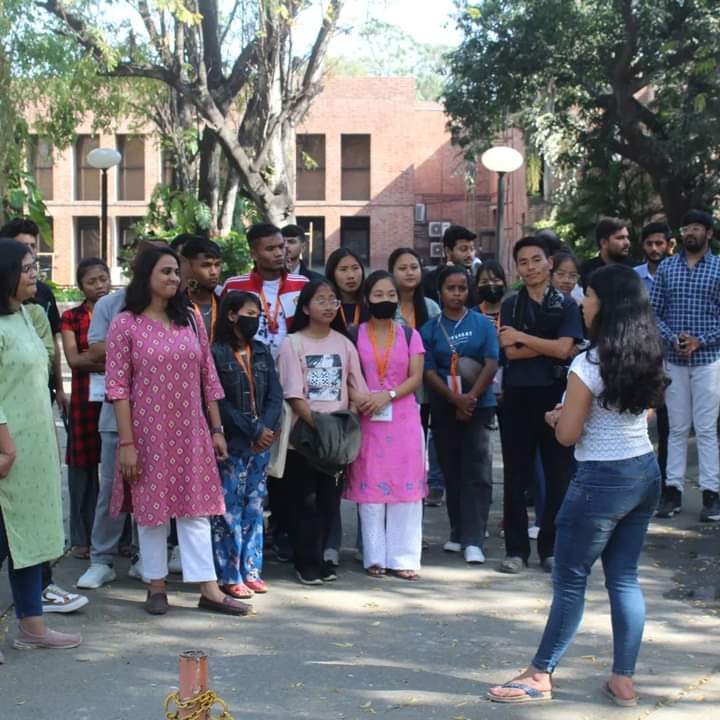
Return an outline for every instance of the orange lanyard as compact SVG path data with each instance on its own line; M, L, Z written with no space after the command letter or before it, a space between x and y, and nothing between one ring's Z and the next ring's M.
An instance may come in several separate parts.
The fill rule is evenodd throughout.
M256 403L254 379L252 371L252 347L248 342L247 349L247 359L242 352L238 351L234 353L237 361L241 366L248 380L250 391L251 408L254 417L257 417L257 410Z
M353 314L353 320L352 324L357 325L360 321L360 303L356 303L355 308ZM342 318L344 324L347 329L348 326L347 319L344 310L342 302L339 307Z
M215 298L211 296L211 319L210 324L209 341L213 343L216 322L217 306ZM204 317L201 310L199 305L193 301L190 301L192 305L203 322L204 322Z
M452 391L456 393L461 393L460 383L458 377L458 361L459 357L457 352L452 352L450 365L451 387Z
M279 329L278 319L281 307L280 299L282 291L282 280L278 287L278 292L276 298L273 312L271 314L270 306L262 287L259 289L259 295L267 321L268 327L270 334L276 334Z
M404 319L408 325L414 329L416 329L416 323L415 308L413 304L411 307L411 313L409 317L403 312L401 306L401 314Z
M381 357L373 322L371 320L367 325L368 336L373 350L377 368L380 386L383 387L387 368L391 352L394 344L395 332L395 323L392 321L386 344Z

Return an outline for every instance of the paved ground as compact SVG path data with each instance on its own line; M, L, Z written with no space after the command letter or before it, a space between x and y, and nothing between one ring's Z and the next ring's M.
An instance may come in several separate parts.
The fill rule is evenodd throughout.
M265 575L272 592L254 602L258 614L245 620L217 617L197 610L194 587L171 585L172 610L166 617L152 618L143 612L144 586L126 577L127 561L118 561L119 581L90 594L91 605L73 616L54 616L49 620L56 629L81 630L86 640L78 650L19 653L4 643L7 664L0 668L0 717L15 720L46 720L58 718L117 720L162 718L162 700L177 684L177 654L194 647L209 652L211 685L228 703L235 718L315 718L323 720L365 719L374 715L396 720L428 718L467 720L530 718L541 720L627 720L705 720L720 716L720 680L717 644L720 633L718 565L720 527L701 527L697 520L699 492L691 491L689 510L674 520L653 524L640 571L648 605L648 623L636 681L643 700L636 709L620 710L610 705L599 692L612 655L608 608L600 570L594 573L580 634L556 674L557 700L533 707L493 705L482 698L489 684L508 679L529 661L537 645L551 597L549 578L535 566L519 578L501 575L493 570L502 553L502 541L495 534L487 543L488 564L476 570L440 550L448 527L444 508L426 510L424 535L429 543L420 582L369 579L346 547L337 583L316 589L299 586L287 566L268 561ZM67 558L56 567L56 580L70 588L84 568L84 563ZM347 507L345 540L354 538L354 511ZM11 638L15 620L6 613L0 630ZM0 579L0 603L8 598L6 576ZM499 486L492 527L497 525Z

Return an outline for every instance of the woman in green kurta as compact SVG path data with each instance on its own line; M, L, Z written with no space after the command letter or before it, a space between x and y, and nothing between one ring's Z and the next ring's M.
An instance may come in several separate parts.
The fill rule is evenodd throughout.
M43 620L41 594L42 590L41 563L59 557L64 550L59 457L48 391L48 353L32 323L34 319L21 303L34 295L37 278L36 261L23 244L14 240L0 239L0 564L9 557L9 577L19 624L18 634L12 645L19 649L76 647L81 641L80 635L59 633L46 628Z

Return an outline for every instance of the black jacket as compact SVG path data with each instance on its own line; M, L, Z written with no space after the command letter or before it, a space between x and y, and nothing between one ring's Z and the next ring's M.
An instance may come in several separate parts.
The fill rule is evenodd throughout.
M307 267L303 260L300 260L298 274L302 275L308 278L310 281L318 279L324 279L325 276L322 274L312 270Z
M289 441L295 450L307 459L311 465L325 474L335 476L356 459L360 450L362 438L359 417L350 411L338 411L333 413L312 412L314 427L309 426L304 420L298 419L291 432Z
M219 408L229 452L234 455L247 455L254 442L258 440L264 428L275 431L279 425L283 396L273 359L268 346L258 341L252 341L252 371L255 387L258 417L253 417L250 396L250 387L245 373L235 358L233 348L224 343L213 343L211 350L226 397L219 401Z

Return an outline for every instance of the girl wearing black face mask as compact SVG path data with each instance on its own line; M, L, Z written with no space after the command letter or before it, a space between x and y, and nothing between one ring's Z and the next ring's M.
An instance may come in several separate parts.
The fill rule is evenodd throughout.
M506 291L506 276L502 267L496 260L487 260L479 267L476 277L478 303L478 310L492 321L497 328L502 300Z
M424 349L419 333L394 321L398 305L398 290L391 273L378 270L369 276L365 285L365 293L370 319L358 327L357 346L361 366L370 392L358 401L363 439L359 456L349 469L344 497L359 504L363 544L363 563L369 575L377 577L389 572L403 579L414 580L419 569L422 538L422 502L427 490L424 465L424 443L419 408L414 393L422 381Z
M282 401L282 391L268 346L252 339L257 332L261 310L260 302L256 295L246 292L230 292L223 299L219 309L214 342L211 349L226 397L218 402L230 458L220 464L226 507L225 514L211 519L214 557L218 582L225 592L236 598L247 598L253 594L267 592L267 587L261 577L263 552L263 500L266 494L266 477L270 446L279 425Z

